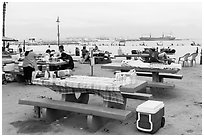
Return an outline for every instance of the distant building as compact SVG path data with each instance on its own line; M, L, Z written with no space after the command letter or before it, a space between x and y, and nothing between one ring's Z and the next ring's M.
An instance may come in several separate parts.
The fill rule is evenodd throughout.
M30 38L29 39L29 43L36 43L36 38L32 37Z

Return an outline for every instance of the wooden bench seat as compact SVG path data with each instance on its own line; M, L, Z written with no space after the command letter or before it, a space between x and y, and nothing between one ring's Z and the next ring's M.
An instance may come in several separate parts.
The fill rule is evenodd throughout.
M176 86L174 84L166 82L156 82L148 81L148 83L147 87L160 88L166 88L171 89L169 88L173 88Z
M141 81L136 81L136 83L134 84L130 84L122 86L120 88L121 93L124 98L125 101L127 98L134 99L147 100L152 99L152 94L140 93L137 92L143 89L145 89L145 91L148 84L147 82Z
M128 110L123 110L119 109L109 108L101 106L97 106L85 104L71 102L67 102L63 101L53 100L42 98L27 98L25 99L20 99L18 103L20 104L29 105L33 106L38 109L38 112L37 112L39 115L40 108L47 108L46 111L46 119L53 121L60 117L60 113L57 113L57 110L59 110L71 112L75 112L84 114L88 115L87 118L87 124L90 130L91 131L95 131L104 125L104 121L107 121L107 118L112 119L120 120L124 120L128 118L132 115L132 112Z
M183 77L183 75L172 74L168 73L159 73L159 77L161 78L165 78L178 79L182 79ZM152 73L146 72L136 72L137 75L140 76L152 77Z
M125 98L136 99L144 100L148 100L153 98L152 94L142 93L133 93L125 92L121 92L123 97Z

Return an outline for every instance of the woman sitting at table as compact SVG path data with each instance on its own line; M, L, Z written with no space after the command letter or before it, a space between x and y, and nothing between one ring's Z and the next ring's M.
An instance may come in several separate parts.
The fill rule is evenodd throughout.
M69 69L73 70L72 69L74 68L74 64L73 59L71 56L64 52L64 48L62 44L60 47L59 45L59 50L61 55L60 56L58 59L62 59L62 60L67 62L67 64L62 65L60 68L60 70Z

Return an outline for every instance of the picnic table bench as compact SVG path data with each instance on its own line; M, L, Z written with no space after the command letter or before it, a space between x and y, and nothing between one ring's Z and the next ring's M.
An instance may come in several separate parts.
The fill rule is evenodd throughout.
M110 82L114 80L113 78L90 77L86 76L86 79L82 80L83 78L85 76L74 76L73 78L69 78L66 80L54 81L50 79L48 80L44 80L39 78L34 80L34 84L45 86L51 86L51 89L62 94L61 100L54 100L43 98L34 98L19 99L19 104L29 105L34 106L35 111L39 117L41 116L40 112L42 108L46 108L46 112L45 116L48 121L53 121L71 112L81 113L87 115L87 125L90 131L96 131L107 123L110 119L123 120L129 118L133 113L129 110L125 110L126 103L128 98L133 99L138 99L147 100L152 98L152 94L140 93L135 93L139 90L147 86L147 82L143 81L140 81L136 84L132 84L121 86L113 86ZM93 104L88 104L89 94L96 94L103 97L103 106L97 106ZM103 84L97 85L101 79L104 79L105 82ZM93 85L89 83L89 78L96 82ZM78 100L75 95L77 92L81 94ZM52 82L54 83L55 87L52 87ZM82 79L81 83L78 81ZM57 84L59 86L56 88Z
M119 120L125 120L131 116L132 114L132 112L128 110L124 110L112 108L107 108L107 107L91 105L78 103L61 101L56 100L52 100L43 98L34 98L36 99L29 98L26 99L21 99L19 100L19 104L29 105L36 106L37 111L38 113L38 117L40 117L40 108L47 108L46 111L46 119L50 121L51 120L52 121L56 119L61 117L62 114L66 114L62 111L74 112L78 113L87 114L87 125L90 131L95 131L102 126L104 122L109 120L105 118L107 118ZM61 111L56 111L58 110L63 110Z

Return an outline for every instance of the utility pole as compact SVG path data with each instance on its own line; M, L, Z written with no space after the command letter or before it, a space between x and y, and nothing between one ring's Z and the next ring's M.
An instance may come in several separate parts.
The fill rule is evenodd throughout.
M91 49L89 50L91 54L90 55L91 60L89 61L91 61L90 64L90 68L91 76L95 75L94 74L94 69L95 59L93 55L93 48L89 48Z
M8 2L4 2L3 5L3 21L2 32L2 36L5 37L5 21L6 7L6 3ZM4 48L2 49L5 49L5 41L3 41L3 46Z
M56 23L57 21L57 26L58 34L57 32L58 44L58 48L60 44L60 40L59 37L60 39L59 26L59 21L60 23L59 18L58 16Z

